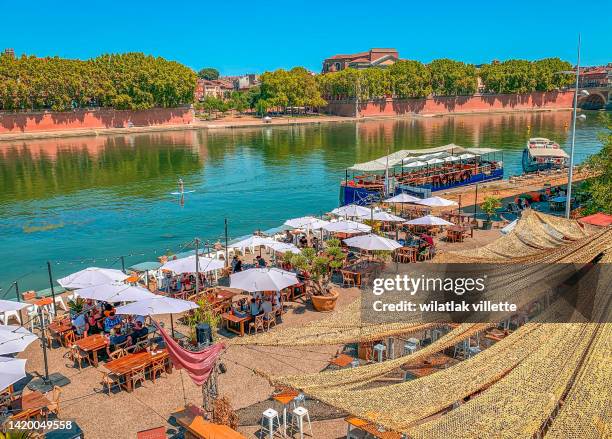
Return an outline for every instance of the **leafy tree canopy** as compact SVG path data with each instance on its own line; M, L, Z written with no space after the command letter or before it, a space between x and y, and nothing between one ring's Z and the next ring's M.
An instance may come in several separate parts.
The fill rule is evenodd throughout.
M218 79L220 75L218 70L214 68L208 67L200 70L199 70L198 74L197 74L200 79L210 80L214 80Z

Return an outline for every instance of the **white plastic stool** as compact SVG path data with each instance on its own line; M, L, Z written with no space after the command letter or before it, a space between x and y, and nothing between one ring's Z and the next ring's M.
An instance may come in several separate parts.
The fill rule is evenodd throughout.
M8 325L10 319L13 318L18 321L18 322L21 326L21 319L19 315L18 311L12 310L10 311L5 311L3 314L4 325Z
M262 439L267 430L269 434L269 438L272 439L274 435L275 430L282 430L279 415L277 411L271 408L269 408L263 412L263 415L261 420L260 439ZM274 426L276 421L276 427Z
M479 346L472 346L474 347L469 347L468 352L470 357L477 354L481 352L481 350Z
M410 354L414 354L412 353L416 352L416 345L407 342L407 343L404 344L404 355Z
M310 432L310 436L313 437L313 435L311 423L308 410L304 407L298 407L293 410L292 414L293 414L291 422L292 429L295 423L297 423L296 427L299 431L301 439L303 439L304 435L304 417L307 420Z
M30 322L31 332L35 332L34 331L35 322L38 317L38 309L37 305L34 304L27 307L26 308L27 317Z
M378 362L382 362L383 360L383 353L385 352L386 348L387 347L383 344L375 344L373 348L377 355L377 360Z

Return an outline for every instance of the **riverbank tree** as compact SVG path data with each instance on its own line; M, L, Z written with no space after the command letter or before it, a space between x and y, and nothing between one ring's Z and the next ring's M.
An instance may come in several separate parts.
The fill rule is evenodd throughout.
M609 115L602 113L601 117L609 130L599 135L603 145L601 150L595 154L587 158L585 165L591 169L598 176L584 182L583 187L588 195L588 199L585 208L585 214L589 214L601 212L612 214L612 120Z
M196 73L182 64L159 57L148 56L140 53L102 55L88 60L75 60L56 57L39 58L34 56L24 56L17 58L4 54L0 56L0 110L10 111L23 110L40 110L69 111L76 108L93 107L110 107L118 109L147 109L155 107L175 107L192 103L196 80Z
M305 69L301 67L296 67L290 70L279 69L275 71L262 74L260 78L259 95L255 101L264 101L260 104L254 106L260 110L264 106L267 108L278 108L284 111L289 107L320 107L327 103L322 99L319 87L314 76Z
M572 85L572 76L561 72L571 70L571 64L556 58L548 58L533 62L522 60L509 60L499 63L493 63L482 66L479 71L479 75L482 80L485 92L514 94L519 93L527 93L535 91L551 91Z

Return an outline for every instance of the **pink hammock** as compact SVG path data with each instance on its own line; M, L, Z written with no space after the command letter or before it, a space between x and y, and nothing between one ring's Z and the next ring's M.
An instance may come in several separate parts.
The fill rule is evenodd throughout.
M221 342L210 346L201 351L197 352L189 351L183 348L160 327L157 322L153 321L164 340L170 358L172 362L177 369L185 369L192 380L196 385L200 386L206 382L215 365L216 360L220 355L225 346Z

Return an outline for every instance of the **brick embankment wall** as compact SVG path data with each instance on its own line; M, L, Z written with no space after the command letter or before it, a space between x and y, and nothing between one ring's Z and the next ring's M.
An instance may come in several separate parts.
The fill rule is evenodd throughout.
M142 127L172 125L187 125L193 122L193 111L188 107L181 108L157 108L137 111L105 109L83 110L78 110L67 112L43 112L21 113L0 113L0 134L12 134L33 132L120 128L128 127L131 123L135 127Z
M536 92L525 94L507 94L446 97L432 97L420 99L396 99L390 98L360 102L357 107L354 100L332 101L327 107L327 112L332 115L355 117L396 116L415 114L426 115L439 115L457 113L479 113L513 111L524 111L572 108L574 91L564 91L562 92Z

